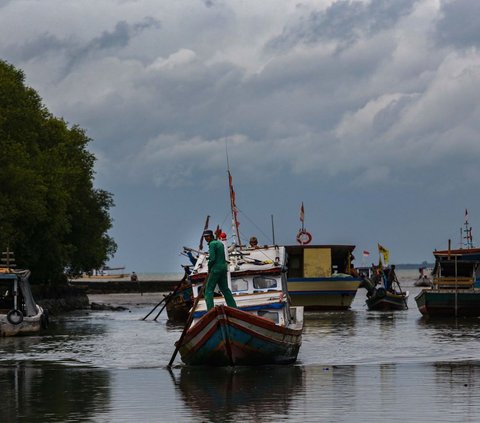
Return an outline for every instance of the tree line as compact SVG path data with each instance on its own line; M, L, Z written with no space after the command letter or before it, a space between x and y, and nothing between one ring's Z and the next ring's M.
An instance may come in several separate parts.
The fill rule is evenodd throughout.
M69 127L65 121L52 115L42 103L41 98L34 89L26 86L24 72L0 59L0 250L5 251L7 247L14 252L17 268L28 268L32 271L31 282L57 284L65 280L65 271L77 276L85 271L101 267L116 251L117 245L107 232L113 226L109 212L114 205L112 193L94 187L94 155L86 149L90 140L83 129L77 126Z

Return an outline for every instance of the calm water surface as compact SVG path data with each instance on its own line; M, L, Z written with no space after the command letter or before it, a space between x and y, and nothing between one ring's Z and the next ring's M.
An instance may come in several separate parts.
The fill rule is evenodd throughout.
M365 290L359 290L351 310L346 312L307 313L302 347L296 365L213 369L184 367L178 358L171 372L166 367L173 352L173 344L179 336L183 327L169 324L163 314L157 322L141 320L161 298L158 294L94 296L90 300L129 305L129 311L82 311L56 317L43 335L19 338L0 338L0 422L148 422L167 421L198 422L282 422L348 422L371 421L480 422L480 382L479 319L425 320L418 311L414 298L419 289L412 286L416 272L399 272L403 288L410 291L409 309L401 312L368 312L365 306Z

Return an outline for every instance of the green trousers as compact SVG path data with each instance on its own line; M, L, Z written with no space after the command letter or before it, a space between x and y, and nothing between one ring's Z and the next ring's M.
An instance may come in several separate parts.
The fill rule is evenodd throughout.
M228 306L235 308L237 308L237 306L231 291L228 286L227 277L227 272L221 271L217 271L213 270L213 271L209 273L204 295L207 308L209 310L214 307L214 299L213 301L215 287L218 286L224 297Z

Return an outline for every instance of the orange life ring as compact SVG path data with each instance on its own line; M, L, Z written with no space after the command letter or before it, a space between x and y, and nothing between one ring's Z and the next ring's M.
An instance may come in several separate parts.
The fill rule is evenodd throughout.
M312 236L308 231L304 230L300 230L298 233L296 238L298 243L302 245L306 245L310 243L312 240Z

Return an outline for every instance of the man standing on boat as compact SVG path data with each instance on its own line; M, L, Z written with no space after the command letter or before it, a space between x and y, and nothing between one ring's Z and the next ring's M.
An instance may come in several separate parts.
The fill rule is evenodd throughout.
M223 242L214 239L213 231L209 230L205 230L203 234L204 238L209 246L208 271L209 272L204 293L207 310L213 309L214 303L213 297L215 287L218 286L224 297L228 306L237 308L237 306L231 291L228 286L227 277L227 263L225 259L225 252Z
M387 278L387 284L386 289L389 291L395 292L394 291L393 285L396 280L395 267L396 266L392 264L389 271Z

